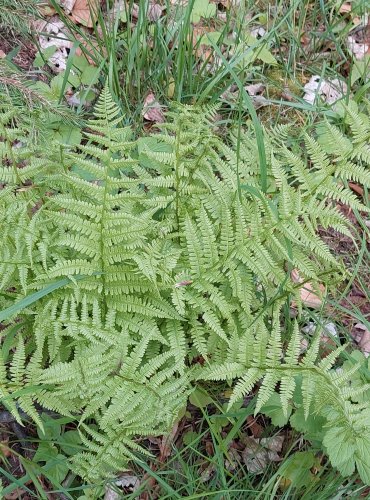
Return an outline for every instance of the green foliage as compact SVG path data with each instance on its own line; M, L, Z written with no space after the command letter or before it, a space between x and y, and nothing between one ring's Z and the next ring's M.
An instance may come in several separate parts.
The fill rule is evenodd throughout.
M69 423L72 419L64 418L52 418L45 414L41 415L43 425L43 429L38 428L38 436L40 441L32 461L41 465L44 475L54 484L61 484L70 470L67 457L72 456L81 450L81 440L78 430L67 430L62 433L64 424Z
M283 479L282 484L285 488L290 485L296 488L309 487L317 479L311 471L316 461L314 453L309 451L303 452L296 452L282 464L279 470L279 474Z
M287 149L287 129L265 134L268 181L267 193L261 192L257 144L251 130L225 144L214 131L215 109L205 110L184 106L173 109L159 136L134 142L129 129L121 126L122 117L106 88L96 106L94 119L89 122L84 142L74 150L55 142L47 150L27 149L27 132L15 126L10 112L0 114L0 153L4 164L0 174L4 187L0 192L3 238L0 245L1 308L7 308L34 292L67 278L66 284L16 309L19 330L11 337L0 367L2 400L20 422L19 407L44 427L34 403L79 421L78 432L84 451L72 454L72 469L91 482L110 475L146 449L134 438L167 432L182 410L194 385L204 380L238 380L229 404L235 404L260 382L256 412L268 405L278 385L283 416L288 419L295 390L301 395L304 418L317 414L324 419L324 445L333 464L345 475L353 473L355 465L365 483L370 481L367 443L370 439L369 406L356 399L369 388L362 383L352 389L350 382L358 366L338 372L332 368L346 346L341 346L322 360L318 359L319 339L317 335L305 355L301 356L298 324L288 319L282 327L281 308L293 298L301 308L299 286L291 279L290 270L297 268L303 280L315 283L346 275L317 233L318 226L331 227L348 235L348 222L331 201L341 201L359 209L367 210L345 185L349 179L369 184L367 145L370 129L368 119L349 108L351 140L330 124L326 124L329 150L307 135L304 139L310 167L299 150ZM11 325L1 333L5 343ZM19 139L24 147L16 148Z
M196 23L200 21L201 18L210 18L215 16L217 10L216 5L208 0L194 0L192 3L192 8L190 16L191 21Z

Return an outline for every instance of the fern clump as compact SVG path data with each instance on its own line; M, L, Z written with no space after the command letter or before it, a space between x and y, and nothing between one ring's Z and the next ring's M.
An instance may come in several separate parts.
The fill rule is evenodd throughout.
M73 152L57 145L26 160L14 155L13 126L10 117L2 115L2 206L6 236L0 244L1 262L2 303L4 308L27 295L68 277L68 282L25 308L1 335L8 342L1 363L1 388L3 401L19 420L18 408L25 410L41 426L37 405L78 419L81 438L86 450L72 457L74 470L92 482L121 468L143 450L133 437L165 433L184 407L194 384L206 380L237 380L230 404L246 395L257 382L261 382L256 411L264 405L278 385L284 412L296 389L301 390L305 415L317 412L328 420L324 444L333 463L345 475L351 474L356 466L364 482L370 482L370 434L369 405L355 398L369 388L364 385L352 389L349 382L356 368L338 374L332 367L345 346L318 361L319 336L302 358L297 323L287 321L282 333L280 309L294 299L300 307L300 285L291 278L291 270L298 269L303 282L318 283L345 272L318 235L319 225L350 235L346 220L333 203L333 199L366 210L345 184L353 179L369 184L367 145L370 129L368 119L348 107L351 142L330 124L325 125L329 139L324 147L310 137L305 137L306 149L312 164L310 169L299 154L286 147L286 130L265 134L268 180L267 193L260 188L258 153L252 132L246 130L239 145L236 139L224 144L213 130L214 109L203 110L184 106L172 110L160 134L134 142L130 129L121 126L120 112L105 88L85 134L86 142ZM30 189L18 193L26 178Z

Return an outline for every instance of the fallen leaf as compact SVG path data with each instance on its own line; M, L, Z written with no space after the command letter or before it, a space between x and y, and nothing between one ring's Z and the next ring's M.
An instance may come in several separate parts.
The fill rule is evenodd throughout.
M70 14L73 9L76 2L76 0L60 0L60 4L66 12L68 14Z
M99 0L76 0L71 15L72 20L76 23L78 23L90 28L94 26L97 18L100 4Z
M207 440L205 443L205 449L208 456L213 457L215 452L214 449L213 443L211 441Z
M344 96L347 92L347 87L346 83L338 79L328 80L323 79L320 75L314 75L304 87L305 94L304 94L303 98L307 103L313 104L318 96L322 98L325 102L329 104L333 104Z
M220 39L221 32L216 32L214 28L212 27L200 25L195 25L189 37L189 41L193 40L192 41L193 46L196 50L196 57L202 61L206 61L211 64L214 59L214 52L213 47L209 44L211 39L213 43L217 44L219 37Z
M202 471L202 472L200 476L200 481L203 482L208 482L214 474L216 469L216 468L215 464L211 463Z
M349 35L347 39L347 46L349 50L357 60L360 60L364 58L367 53L368 55L370 48L370 44L358 41L357 41L355 37L351 35Z
M245 87L245 91L246 90L250 96L254 107L258 109L264 106L271 104L271 102L263 96L258 94L258 92L261 88L262 84L253 84ZM231 90L232 86L231 88L222 93L220 97L223 99L233 102L237 101L239 98L239 90L233 91Z
M158 20L162 15L162 8L159 4L155 3L149 5L147 16L148 16L149 21L154 22Z
M137 491L140 485L140 481L138 477L134 475L127 474L120 477L114 481L114 485L115 485L117 489L120 488L122 489L124 493L131 493ZM122 498L122 494L115 489L113 489L112 485L108 484L106 487L105 493L104 500L117 500Z
M69 51L73 47L73 42L67 37L67 29L64 23L57 16L53 16L49 21L38 24L38 30L43 33L39 35L39 41L40 47L45 59L46 59L55 72L59 73L66 69L66 65L68 57Z
M361 196L365 195L364 194L364 189L356 183L350 182L348 184L351 190L355 192Z
M264 429L263 428L260 424L257 423L256 418L252 417L254 416L249 415L247 418L247 428L250 429L253 435L253 437L257 438L260 437L263 432Z
M136 3L130 4L130 10L128 3L124 0L116 0L110 12L113 20L118 17L124 24L133 19L138 19L139 15L139 7Z
M300 293L301 299L304 304L308 307L315 308L320 308L322 304L322 300L321 296L325 293L325 288L323 284L319 284L319 290L315 289L311 283L305 283L305 285L301 288Z
M338 338L338 333L337 328L335 324L331 322L324 323L319 325L312 321L309 321L302 329L302 333L309 335L314 335L319 328L320 330L320 344L321 348L320 355L323 356L329 355L337 345L335 338ZM301 354L307 350L309 343L305 338L301 338Z
M347 2L346 2L342 4L339 9L339 13L347 13L351 12L352 8L352 7L351 3Z
M326 290L324 284L318 284L316 289L311 282L307 282L302 285L300 292L300 297L304 305L308 307L315 308L320 308L322 304L322 296L325 295ZM298 270L294 269L291 273L291 278L294 283L303 283L303 281L299 274Z
M84 56L90 65L96 66L96 60L89 54L93 54L96 51L101 53L105 58L106 54L106 50L105 47L100 47L97 41L90 37L87 41L82 35L76 34L75 38L81 43L76 50L76 56ZM85 50L82 49L81 46L85 48Z
M370 355L370 331L366 326L361 323L359 323L355 325L360 331L361 329L361 337L358 343L358 345L365 356L365 357L369 357Z
M118 500L121 498L121 494L110 486L108 486L107 488L106 486L106 491L104 496L104 500Z
M6 57L6 55L4 51L0 49L0 59L2 59Z
M260 26L253 28L251 31L251 35L258 39L258 38L262 38L266 33L266 29L261 26Z
M164 462L166 458L170 456L172 448L172 445L177 435L178 431L178 422L177 424L176 422L171 431L168 435L164 435L159 446L159 452L160 450L159 458L158 458L160 462Z
M230 447L228 451L228 455L229 459L225 461L225 468L229 471L233 471L237 469L239 467L241 458L239 452L234 448Z
M284 491L288 489L292 486L298 488L306 488L313 484L316 480L315 476L311 471L317 462L314 452L310 451L303 452L296 452L285 460L283 464L280 467L278 472L280 476L279 487Z
M245 86L245 90L247 91L250 96L254 96L259 95L262 93L265 88L264 84L260 83L255 83L257 84L252 84Z
M277 435L272 437L264 438L260 439L260 443L263 447L268 449L268 450L277 452L281 452L284 440L284 436L281 436Z
M259 474L263 472L269 462L281 461L281 457L277 453L281 451L284 438L283 436L275 436L273 437L260 439L256 439L252 437L245 437L244 440L246 446L242 453L243 460L249 472Z
M0 455L4 456L2 457L8 457L12 455L11 450L9 447L9 439L8 437L2 441L0 441Z
M308 340L303 337L301 337L300 342L300 353L301 355L305 353L307 350L309 345Z
M157 123L164 123L164 115L161 106L155 97L153 93L149 93L146 97L144 101L143 112L143 116L146 120Z

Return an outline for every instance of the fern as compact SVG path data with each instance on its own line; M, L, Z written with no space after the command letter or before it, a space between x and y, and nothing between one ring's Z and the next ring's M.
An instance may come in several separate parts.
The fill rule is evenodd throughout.
M193 386L204 380L237 380L230 405L260 384L256 408L257 412L279 386L282 408L286 414L294 392L301 390L305 415L320 413L327 421L324 444L333 463L344 475L352 473L355 466L366 483L369 479L370 465L364 456L367 447L359 442L359 435L369 440L368 405L355 403L355 396L368 387L350 387L353 371L337 374L332 366L345 348L341 347L324 359L318 360L318 336L301 358L298 324L286 322L286 331L281 331L281 308L293 298L300 305L299 286L291 278L289 270L297 268L303 280L317 284L329 276L345 277L345 271L318 235L320 225L350 234L348 223L331 201L336 199L367 211L346 186L346 180L356 180L368 184L368 158L363 140L368 138L368 122L349 109L352 141L328 123L329 150L310 137L305 138L311 169L298 153L285 147L286 130L265 133L269 186L266 194L261 191L255 138L248 130L242 135L240 162L236 162L236 138L224 144L213 130L214 109L203 110L183 105L171 111L161 133L136 143L106 88L96 105L95 118L89 122L84 143L74 151L56 145L43 153L35 147L14 149L14 138L27 136L4 110L0 115L3 165L0 174L4 188L0 193L5 238L0 242L2 303L5 308L23 296L67 276L71 281L21 312L18 338L0 364L1 394L5 404L19 418L17 407L23 409L39 423L35 404L77 419L85 450L71 458L75 471L92 482L112 474L145 450L134 437L165 433L186 403ZM347 466L338 451L338 443L354 457ZM342 142L336 153L331 151L330 140Z

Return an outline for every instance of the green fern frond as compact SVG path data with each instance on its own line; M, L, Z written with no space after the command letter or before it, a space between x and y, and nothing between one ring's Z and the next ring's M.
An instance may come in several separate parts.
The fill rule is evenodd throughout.
M136 437L165 433L175 421L195 384L205 380L236 381L230 405L257 388L257 412L278 389L283 411L288 416L294 394L300 391L305 418L314 413L327 420L324 444L333 463L344 475L356 469L366 481L370 467L364 456L367 449L358 438L369 439L368 403L355 404L355 398L367 391L367 384L351 385L357 366L338 374L334 368L344 346L318 361L320 339L318 332L305 354L301 356L299 324L282 321L282 309L293 297L302 309L298 288L289 271L295 268L315 288L326 276L347 274L319 236L319 227L331 227L351 236L350 226L332 200L363 210L364 206L346 186L350 180L369 185L368 121L350 107L347 134L326 123L325 134L316 139L306 136L302 149L288 147L288 128L265 132L268 189L266 194L260 188L258 147L250 129L223 142L213 128L215 107L175 106L159 134L133 142L131 130L122 126L122 113L105 87L96 106L94 118L88 123L84 144L75 149L50 147L48 151L36 147L14 148L14 142L28 133L14 122L12 111L0 109L0 155L2 159L0 200L2 239L0 243L0 303L5 309L31 291L40 290L57 279L68 277L70 282L19 312L22 329L15 342L10 336L9 358L0 363L0 396L19 421L18 406L41 425L34 404L77 418L85 450L71 458L75 471L92 482L110 476L144 451L136 442ZM340 455L340 446L354 457L347 466Z

